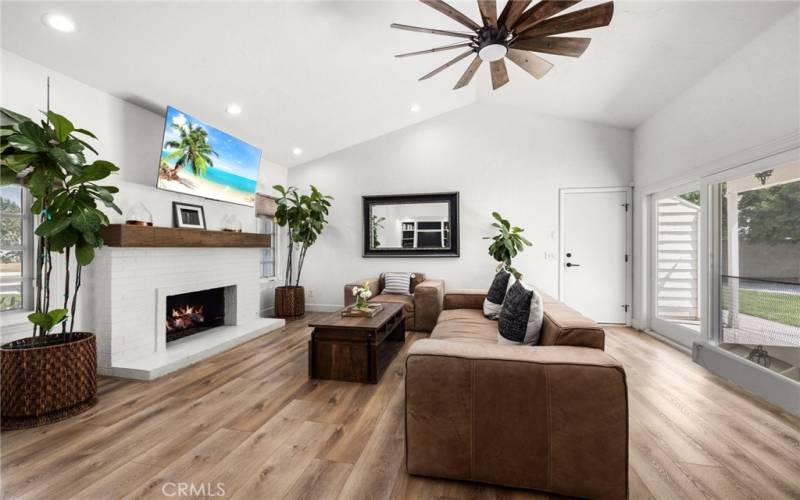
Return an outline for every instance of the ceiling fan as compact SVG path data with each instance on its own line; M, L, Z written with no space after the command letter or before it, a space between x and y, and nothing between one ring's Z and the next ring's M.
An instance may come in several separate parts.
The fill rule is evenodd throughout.
M467 27L470 31L466 32L426 28L394 23L390 26L396 29L462 38L467 41L429 49L396 55L398 58L464 48L468 49L418 80L428 79L469 56L476 55L456 84L454 90L467 86L483 61L489 61L493 89L498 89L509 81L504 59L506 57L537 79L542 78L554 65L532 52L536 52L575 57L581 56L590 43L591 38L551 36L560 34L606 26L610 23L613 15L613 1L554 17L552 17L577 3L581 0L542 0L528 9L533 0L508 0L498 17L496 0L477 0L483 25L477 23L442 0L419 0L427 5Z

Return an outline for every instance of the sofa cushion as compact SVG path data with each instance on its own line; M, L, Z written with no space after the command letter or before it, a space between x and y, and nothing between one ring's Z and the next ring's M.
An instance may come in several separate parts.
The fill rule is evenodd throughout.
M450 340L462 342L496 344L497 322L484 317L480 309L453 309L442 311L437 324L431 334L431 338L443 340Z
M390 303L398 303L403 304L405 313L408 314L413 314L414 309L414 305L413 296L409 295L400 295L380 294L373 297L369 300L373 302Z

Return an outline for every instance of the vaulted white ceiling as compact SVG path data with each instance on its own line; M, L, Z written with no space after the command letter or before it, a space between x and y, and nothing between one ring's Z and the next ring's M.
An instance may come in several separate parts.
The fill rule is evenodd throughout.
M452 43L457 39L388 29L391 22L460 30L459 24L418 2L220 2L2 2L2 7L2 47L67 75L161 114L169 103L263 148L265 158L290 167L480 100L556 115L631 128L639 123L796 5L791 2L616 2L615 16L610 26L581 33L594 39L581 59L545 55L557 66L543 79L537 81L509 62L510 84L492 92L486 64L466 90L450 90L469 62L465 60L422 83L416 79L454 56L457 51L399 59L392 55ZM48 11L69 14L79 28L72 34L57 33L43 26L39 18ZM478 21L476 2L453 2L455 6ZM225 108L232 101L242 105L242 115L226 115ZM305 154L295 157L290 150L299 145ZM419 104L420 112L409 112L411 104ZM572 10L598 2L582 2Z

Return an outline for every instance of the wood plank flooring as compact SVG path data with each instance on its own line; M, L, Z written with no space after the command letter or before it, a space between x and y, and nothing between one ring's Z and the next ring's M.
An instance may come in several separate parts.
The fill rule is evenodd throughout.
M489 486L408 476L403 467L404 354L413 341L426 335L414 333L377 386L307 379L307 323L316 317L311 314L276 331L151 383L100 378L98 406L77 418L36 429L3 433L0 437L0 476L3 498L60 499L164 498L301 499L495 499L549 498L543 494ZM631 328L608 328L607 351L625 365L629 382L631 499L709 498L730 499L800 498L800 420L708 373L683 354ZM178 497L179 483L195 485Z

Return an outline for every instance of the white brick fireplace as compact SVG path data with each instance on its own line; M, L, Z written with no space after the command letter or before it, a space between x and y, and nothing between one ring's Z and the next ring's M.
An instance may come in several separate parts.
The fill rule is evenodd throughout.
M98 345L98 369L101 374L137 379L150 380L198 361L284 325L283 319L259 318L259 248L155 248L105 247L98 252L92 267L94 282L94 322ZM210 289L225 286L225 324L166 344L166 298L173 295Z

